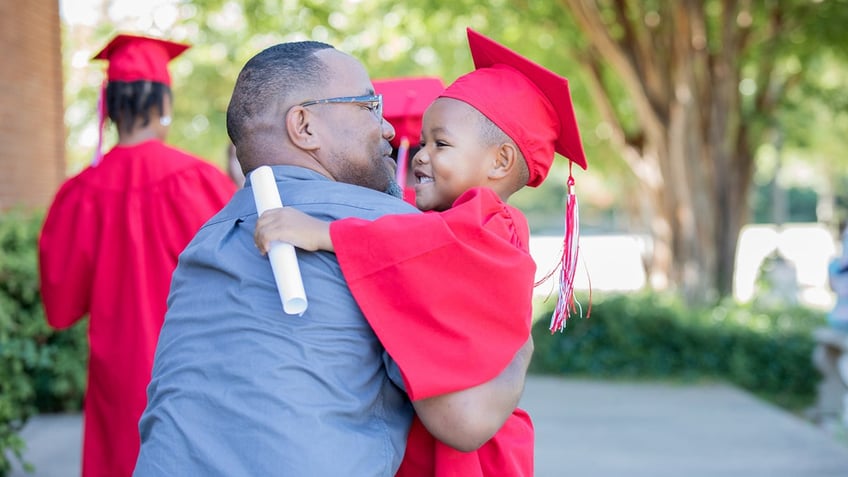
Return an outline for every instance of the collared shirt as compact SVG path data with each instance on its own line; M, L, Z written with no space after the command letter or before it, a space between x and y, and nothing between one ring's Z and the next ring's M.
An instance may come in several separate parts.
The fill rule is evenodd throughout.
M181 256L173 277L166 318L159 339L146 409L139 424L142 443L135 475L274 476L392 476L400 464L413 411L394 367L348 290L334 254L297 251L298 261L309 304L302 317L284 314L268 259L260 255L253 242L256 212L249 180L227 206L204 226ZM306 169L287 166L273 166L283 202L326 221L344 217L374 218L387 213L416 212L409 204L380 192L333 181Z

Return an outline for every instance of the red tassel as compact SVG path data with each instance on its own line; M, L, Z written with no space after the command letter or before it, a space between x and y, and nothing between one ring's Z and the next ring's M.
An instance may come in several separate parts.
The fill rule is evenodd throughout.
M104 80L101 86L97 104L98 120L98 140L92 161L92 166L97 166L102 158L103 131L107 115L108 115L105 95L107 80Z
M396 179L397 184L399 185L402 191L405 191L407 186L408 155L409 147L409 139L405 136L401 138L397 156Z
M566 202L564 243L563 244L563 252L560 262L560 279L558 300L551 319L550 328L552 334L565 328L567 318L577 311L577 305L574 298L574 279L577 265L579 250L579 215L578 204L575 192L575 182L570 172L568 180L568 194Z

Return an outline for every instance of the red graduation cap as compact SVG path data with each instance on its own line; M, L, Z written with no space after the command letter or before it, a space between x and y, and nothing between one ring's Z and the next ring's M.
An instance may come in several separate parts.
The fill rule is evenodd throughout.
M384 106L383 113L384 118L392 124L396 132L392 145L397 148L402 138L406 137L410 143L417 145L420 141L420 133L422 125L422 118L426 109L438 96L444 89L444 85L441 79L437 77L408 77L377 80L373 82L376 93L383 95Z
M530 174L529 186L538 186L544 180L553 162L555 151L585 169L587 165L570 94L568 80L518 54L469 28L467 32L470 49L476 70L458 78L440 96L457 99L468 103L491 120L515 141L528 163Z
M464 101L482 113L506 133L520 149L528 165L530 176L527 186L537 186L543 182L549 171L556 151L586 170L587 164L572 103L567 79L550 71L469 28L467 32L469 44L476 70L455 80L440 96ZM564 329L566 318L576 311L573 287L579 249L579 216L573 178L569 173L563 251L559 265L559 296L550 324L551 332Z
M98 165L102 157L103 130L108 113L106 109L105 98L105 90L106 82L117 81L125 82L144 81L158 82L170 86L171 80L167 66L169 62L191 46L188 45L150 37L126 34L120 34L114 37L92 60L108 60L107 77L101 88L98 104L98 142L92 162L93 167Z
M169 61L175 58L187 49L190 45L149 37L125 34L119 34L92 59L109 60L107 72L107 80L128 82L145 80L162 83L170 86L171 82L167 67Z

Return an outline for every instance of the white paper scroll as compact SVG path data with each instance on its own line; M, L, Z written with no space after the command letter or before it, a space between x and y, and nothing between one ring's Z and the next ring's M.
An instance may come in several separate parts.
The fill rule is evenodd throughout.
M271 243L268 255L285 314L302 315L306 310L308 304L294 248L291 244L275 241ZM257 211L259 216L268 209L283 207L272 169L268 166L261 166L250 173L250 180L252 187Z

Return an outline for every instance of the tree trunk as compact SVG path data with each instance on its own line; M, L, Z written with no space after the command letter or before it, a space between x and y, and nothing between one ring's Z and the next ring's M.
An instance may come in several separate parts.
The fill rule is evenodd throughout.
M596 0L564 0L592 47L581 58L595 79L588 87L603 116L615 132L613 139L642 185L655 213L649 228L653 238L653 252L648 264L649 282L653 287L677 289L690 304L706 304L731 293L737 238L747 216L747 194L753 171L753 156L741 118L739 57L747 37L745 7L732 2L724 2L718 29L707 27L703 2L692 0L662 3L659 11L643 11L641 6L630 5L622 0L607 2L607 10L601 14ZM604 80L604 66L611 68L628 93L639 120L637 133L626 133Z

